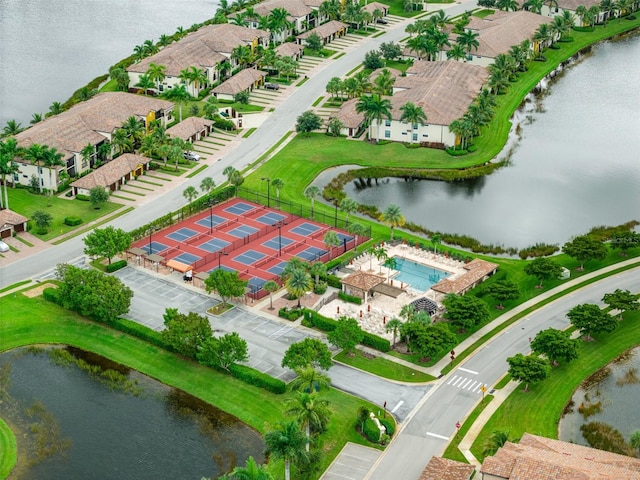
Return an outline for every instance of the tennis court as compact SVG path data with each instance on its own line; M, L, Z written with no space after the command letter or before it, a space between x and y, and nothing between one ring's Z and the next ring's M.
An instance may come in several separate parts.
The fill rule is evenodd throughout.
M237 256L233 257L234 261L241 263L245 265L251 265L260 260L264 258L266 255L258 252L254 250L248 250Z
M196 247L209 253L213 253L223 249L231 243L220 239L215 238L202 243Z
M158 254L167 249L169 247L168 246L162 243L154 241L153 240L150 244L148 243L143 244L138 247L143 250L148 254Z
M336 233L337 237L339 238L341 242L344 242L346 240L347 242L352 240L354 237L343 233L337 232Z
M243 238L247 237L252 234L259 231L259 229L250 226L244 225L242 225L226 233L235 237L239 238Z
M268 272L278 276L282 275L281 274L284 270L287 264L287 261L283 261L267 269Z
M238 202L224 209L224 211L236 215L241 215L252 210L257 206L242 202Z
M281 249L291 244L295 241L284 236L275 237L270 239L261 245L265 247L275 251L279 251Z
M251 288L252 292L256 292L261 289L264 284L268 281L264 279L259 277L253 277L248 280L248 282L247 286Z
M314 247L309 247L303 251L296 254L296 256L302 259L309 261L317 260L323 255L327 253L327 251L320 248Z
M166 238L169 238L178 242L183 242L192 237L198 234L198 232L188 228L180 228L180 229L165 235Z
M286 215L281 214L274 212L270 212L257 218L256 217L256 221L268 225L272 225L277 223L287 218Z
M301 236L310 236L321 228L320 226L305 222L291 229L290 232L294 233Z
M223 217L215 215L209 215L195 222L195 224L202 226L206 228L210 228L225 222L227 219Z
M185 252L171 259L176 261L185 265L190 265L201 259L201 257L190 253Z

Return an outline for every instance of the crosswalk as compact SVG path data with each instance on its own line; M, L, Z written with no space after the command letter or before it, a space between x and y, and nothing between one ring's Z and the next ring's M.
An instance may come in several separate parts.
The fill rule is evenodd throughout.
M449 379L446 384L450 386L475 393L480 392L481 387L483 386L487 387L487 385L482 382L466 376L460 374L456 374Z

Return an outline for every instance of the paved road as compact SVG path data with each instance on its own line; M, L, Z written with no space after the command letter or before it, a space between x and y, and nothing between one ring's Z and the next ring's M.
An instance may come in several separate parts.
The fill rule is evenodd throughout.
M403 479L417 479L432 456L441 454L455 432L455 424L465 418L481 397L478 386L482 384L493 385L507 370L506 358L516 354L529 352L529 337L533 338L539 331L552 327L564 330L569 324L566 314L574 305L585 303L601 303L601 296L618 288L640 292L640 268L635 268L578 290L534 312L493 339L456 369L440 379L436 385L423 400L420 406L413 412L396 440L385 452L375 469L366 478L373 480L385 480L397 475L398 464L403 466Z

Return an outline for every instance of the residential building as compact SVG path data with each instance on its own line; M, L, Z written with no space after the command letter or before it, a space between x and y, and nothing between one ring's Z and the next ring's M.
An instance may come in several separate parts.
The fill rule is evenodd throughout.
M267 73L253 68L248 68L241 71L212 90L211 93L221 100L233 100L236 94L245 91L250 92L255 88L264 83L264 79L267 75Z
M552 2L546 3L542 6L541 15L549 17L554 17L559 15L563 15L563 11L568 11L574 16L574 26L582 26L582 20L576 13L577 8L581 5L585 6L588 9L594 6L600 7L600 1L596 0L555 0ZM600 11L598 15L595 19L596 23L604 21L606 15L612 15L612 12Z
M469 464L434 456L431 459L420 476L418 480L470 480L475 470L474 466Z
M340 134L351 138L356 136L360 130L364 121L364 114L356 111L356 106L359 99L353 98L343 103L338 111L330 116L330 118L337 118L343 125Z
M268 17L274 9L283 9L287 11L289 15L288 19L292 24L292 28L281 32L277 34L271 33L274 35L273 42L280 43L290 36L307 30L316 26L316 18L313 14L313 9L300 0L267 0L254 5L254 11L262 17Z
M28 218L25 217L9 209L2 209L0 212L0 238L4 238L11 237L15 233L27 231L27 226Z
M98 148L103 144L110 143L114 131L119 128L131 116L135 117L143 124L155 120L166 126L172 119L173 102L121 92L106 92L99 94L84 102L79 103L58 115L52 116L16 135L19 146L26 148L33 144L45 145L63 154L64 167L54 167L50 185L48 169L38 166L18 157L16 161L19 165L19 172L14 175L15 182L26 186L30 185L32 176L38 177L42 187L47 190L55 190L59 183L59 172L64 171L71 177L78 176L90 169L96 161ZM81 153L88 145L92 145L94 153L87 160Z
M108 191L117 191L130 180L142 175L147 168L151 159L146 157L129 153L126 153L109 162L90 173L77 180L71 184L73 195L81 194L85 195L89 195L92 188L101 187Z
M278 56L285 57L290 57L295 61L299 61L304 55L304 46L291 42L287 42L280 45L275 48L275 52Z
M303 45L305 44L305 40L311 35L315 33L319 36L323 44L327 44L335 39L346 35L348 29L348 25L342 22L336 20L332 20L295 37L298 44Z
M167 135L173 138L181 138L181 139L192 143L206 138L213 130L214 122L205 118L192 116L185 119L181 122L166 130Z

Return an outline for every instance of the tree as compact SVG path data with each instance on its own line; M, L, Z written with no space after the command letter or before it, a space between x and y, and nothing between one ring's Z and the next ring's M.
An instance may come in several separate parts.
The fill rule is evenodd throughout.
M335 98L333 97L343 90L343 84L342 80L338 77L332 77L326 86L326 91L330 94L332 99Z
M330 118L327 124L327 135L331 136L336 137L340 136L344 127L343 122L336 117L330 117Z
M273 280L267 280L269 281L265 282L262 288L269 293L269 297L270 303L269 310L273 310L272 295L274 293L278 290L280 289L280 285L276 282Z
M640 430L637 430L631 434L630 441L630 445L637 450L637 451L640 455Z
M386 323L385 328L386 332L388 333L392 333L393 337L392 344L392 348L395 346L396 342L397 335L401 328L403 324L399 319L395 318L393 318Z
M393 60L401 56L402 56L402 48L399 43L391 42L383 42L380 46L380 51L383 57L387 60Z
M137 93L140 94L147 94L149 90L153 89L155 87L155 83L150 79L148 75L142 74L139 78L138 82L134 86L140 89Z
M603 260L607 255L608 251L605 245L600 241L587 235L585 235L576 237L571 241L564 244L562 251L580 262L579 270L584 270L584 263L591 260Z
M196 188L192 186L188 186L183 192L183 196L187 201L190 204L198 195Z
M307 137L312 131L320 129L322 127L323 121L321 117L312 111L308 110L299 115L296 120L296 131L305 134Z
M305 392L319 391L324 388L330 386L331 382L329 376L311 367L306 367L304 368L296 368L295 370L297 377L289 383L289 385L292 391L307 391Z
M277 206L279 209L280 203L280 193L281 189L283 189L285 184L283 180L280 178L275 178L271 180L271 185L276 191L276 196Z
M167 91L164 95L166 99L178 103L179 109L179 121L182 122L182 109L183 103L191 99L192 97L188 92L185 85L180 85Z
M21 148L18 153L25 159L29 161L33 164L39 167L42 166L43 159L45 155L45 151L48 147L35 143L26 148L27 149ZM42 195L43 189L42 173L43 169L39 168L38 171L39 172L38 183L39 190Z
M408 102L400 107L401 113L400 121L410 124L410 128L407 129L411 132L412 130L417 128L418 124L425 124L427 121L427 116L423 111L422 107L416 105L411 102ZM410 134L410 143L413 144L413 135Z
M175 308L167 308L163 316L165 328L161 333L164 341L173 349L177 352L190 358L195 359L200 349L212 335L212 331L209 319L194 312L181 313Z
M404 225L405 220L402 214L399 206L390 203L381 215L380 218L381 221L386 224L390 227L390 240L393 241L395 228Z
M537 333L531 344L532 351L538 354L543 354L548 358L552 365L557 365L558 358L568 362L578 357L578 340L571 338L569 332L548 328Z
M586 340L592 340L592 334L607 332L611 332L617 327L617 323L616 319L607 313L600 309L599 305L591 304L580 304L572 308L567 315L572 325L584 335Z
M444 351L448 351L457 344L457 338L445 323L440 322L432 325L424 322L419 322L413 321L405 324L403 328L403 332L407 337L410 350L420 354L423 359L430 359L435 356Z
M523 5L523 9L525 9L533 13L540 14L541 14L541 11L544 4L544 0L527 0Z
M349 218L350 214L356 211L358 205L356 201L350 198L346 197L341 200L339 205L339 209L345 213L346 219L346 224L349 225Z
M486 291L498 302L497 309L504 309L503 302L510 300L514 300L518 298L520 294L517 284L509 280L499 280L488 287Z
M497 0L496 2L496 6L499 10L508 11L517 11L519 7L517 0Z
M602 301L612 310L619 310L618 319L622 321L623 314L629 311L635 311L640 310L640 294L633 294L628 290L623 290L617 289L612 293L608 293L603 296Z
M212 271L204 282L207 293L216 292L222 299L223 305L228 305L227 301L229 298L240 297L244 294L248 281L240 279L237 271L229 271L222 269L216 269Z
M285 286L290 295L298 299L297 307L300 308L301 306L300 300L303 294L312 289L313 285L312 280L308 272L299 268L295 268L286 279Z
M302 368L320 368L327 371L332 365L332 355L326 344L320 340L315 338L308 337L301 341L291 344L285 353L281 364L282 368L286 367L294 370Z
M314 218L314 207L315 199L321 195L321 191L320 191L319 187L318 187L314 185L309 185L304 191L304 196L310 199L311 203L311 218Z
M272 476L268 471L266 465L258 465L253 457L249 456L244 467L235 467L229 476L230 480L273 480Z
M305 41L306 42L306 46L313 52L318 53L322 50L323 46L323 45L322 41L320 37L317 33L313 33L307 37Z
M509 370L508 372L514 380L518 381L525 382L525 386L524 391L527 392L530 384L544 380L549 375L551 367L548 360L542 358L531 356L525 356L519 353L513 357L506 358L509 365Z
M151 62L147 70L146 74L150 80L156 84L156 89L159 93L160 89L160 84L166 77L166 66L158 64Z
M89 196L90 202L94 209L100 209L102 205L106 203L109 199L109 192L104 187L100 186L94 186L89 191Z
M33 213L31 218L35 224L37 228L37 233L42 234L47 233L48 229L51 225L53 218L50 214L41 210L37 210Z
M507 443L508 439L508 432L498 430L493 432L489 438L488 437L484 445L483 455L486 457L495 455L499 448L503 447Z
M376 94L381 95L391 95L393 92L393 86L395 82L395 78L388 69L384 68L380 73L374 80L374 85L373 90Z
M462 46L467 54L467 55L471 55L471 50L477 50L479 46L478 38L479 34L470 30L465 30L456 38L456 43Z
M382 59L382 55L379 51L375 50L371 50L366 53L364 58L363 63L364 68L371 70L375 70L384 67L384 63Z
M347 230L350 234L354 235L354 238L356 249L357 252L359 238L365 235L366 231L364 225L355 222L348 225Z
M463 330L486 322L489 318L489 311L486 303L480 299L471 295L462 296L450 294L442 301L446 309L445 317L454 324L459 325Z
M123 230L109 226L103 229L97 228L92 230L83 240L85 245L84 254L95 257L107 257L109 265L114 256L129 249L131 245L131 235Z
M63 112L65 110L60 102L55 101L50 105L48 114L45 116L57 115Z
M60 303L63 307L98 321L109 322L128 312L133 294L132 290L126 286L116 277L104 274L98 270L81 268L66 264L59 264L56 269L56 277L61 283L58 288L59 298Z
M332 255L333 249L341 244L341 241L336 232L332 230L328 230L325 234L323 238L324 245L328 249L330 257L330 261L332 259Z
M306 451L306 438L299 428L299 424L295 421L285 422L280 420L275 429L270 431L265 434L264 439L266 446L266 453L275 460L284 459L285 469L285 480L290 480L290 464L304 463L308 461L308 455Z
M14 136L23 131L24 129L21 124L22 123L12 119L7 121L7 122L3 128L3 136Z
M18 172L19 168L14 160L18 153L18 149L17 140L12 137L2 141L0 139L0 173L1 181L3 186L4 198L0 203L0 207L8 209L9 208L9 204L7 182L7 176L11 176Z
M326 274L327 270L327 266L323 262L317 261L318 262L314 262L309 268L309 274L315 277L314 282L317 285L320 281L320 275Z
M197 360L203 365L229 371L230 366L239 362L246 362L249 358L247 346L247 342L239 336L238 332L232 332L219 337L210 337L203 342L201 348L197 353Z
M200 187L199 187L203 194L208 194L213 190L215 189L216 185L214 180L210 177L206 177L201 180Z
M612 234L610 243L612 247L621 251L621 255L626 256L627 254L627 250L636 246L640 246L640 234L630 231L626 232L617 232Z
M456 61L464 60L467 57L467 53L462 45L456 44L446 52L447 59L452 59Z
M319 398L317 393L298 392L295 398L288 399L286 403L288 409L284 412L288 415L294 416L299 423L304 426L306 435L306 451L309 452L311 433L312 428L316 431L325 431L330 416L329 401Z
M362 342L364 334L356 319L342 316L338 321L335 329L327 333L327 341L338 348L343 349L348 355L352 355L356 345Z
M562 272L562 267L549 258L543 257L539 257L524 266L524 272L528 275L535 276L539 281L538 288L542 288L543 281L559 277Z

